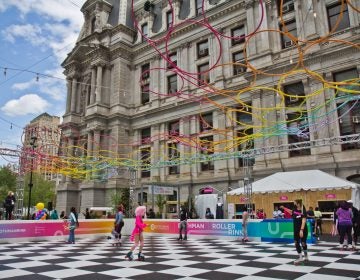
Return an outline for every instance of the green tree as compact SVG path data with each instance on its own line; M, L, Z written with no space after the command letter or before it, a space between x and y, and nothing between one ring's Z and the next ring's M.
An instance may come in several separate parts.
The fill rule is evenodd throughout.
M111 201L111 207L113 207L115 211L116 212L118 205L122 204L124 206L125 210L127 210L129 205L129 188L122 188L115 190L111 195L110 199Z
M164 207L166 203L166 200L164 196L162 195L158 195L157 194L155 203L159 210L160 214L163 214Z
M0 200L1 204L0 207L2 207L2 203L5 199L8 193L8 191L13 191L15 194L16 188L16 173L10 170L10 168L6 166L2 166L1 168L0 166Z
M34 173L36 174L33 174L33 185L32 190L31 201L30 205L31 207L36 205L36 204L40 202L44 203L45 207L46 208L47 208L48 202L52 202L54 207L56 194L55 187L55 182L46 180L39 174ZM30 174L26 174L24 181L25 185L24 190L24 206L28 207L29 188L29 184Z

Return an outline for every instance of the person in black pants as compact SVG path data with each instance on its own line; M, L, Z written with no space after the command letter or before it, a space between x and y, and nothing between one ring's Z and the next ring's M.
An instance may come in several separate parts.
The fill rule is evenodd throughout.
M184 230L184 240L187 240L187 220L189 216L187 209L183 206L180 207L179 216L180 220L179 229L179 236L178 240L183 240L182 233Z
M309 260L308 256L307 245L306 240L308 235L308 231L306 222L307 218L307 213L305 208L302 204L302 199L297 199L299 200L295 200L295 206L293 210L288 209L283 207L287 212L291 213L293 219L294 239L295 247L297 252L299 256L294 262L295 265L302 263ZM304 258L302 255L302 250L304 253Z

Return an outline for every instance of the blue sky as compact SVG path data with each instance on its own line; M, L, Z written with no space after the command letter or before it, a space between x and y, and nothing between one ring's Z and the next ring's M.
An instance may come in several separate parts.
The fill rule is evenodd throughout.
M62 72L61 63L74 46L83 22L83 16L79 9L86 0L0 0L0 132L0 148L15 149L21 142L23 132L22 128L34 118L44 112L61 117L65 112L66 92L65 78ZM0 165L6 163L8 159L1 157ZM9 160L14 163L14 158Z

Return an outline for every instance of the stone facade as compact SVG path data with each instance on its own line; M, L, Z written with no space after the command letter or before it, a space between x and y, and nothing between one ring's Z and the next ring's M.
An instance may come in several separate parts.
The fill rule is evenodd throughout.
M144 0L134 1L135 22L132 18L131 0L88 0L82 8L85 22L76 45L63 63L68 81L67 105L62 128L65 146L82 146L92 158L103 156L129 157L138 160L141 156L141 150L150 149L152 164L167 159L170 140L162 135L166 135L172 122L179 121L179 135L198 135L201 128L199 115L210 114L213 129L226 130L224 134L214 133L211 129L200 135L219 143L218 150L230 152L239 148L228 144L244 128L230 120L237 118L236 113L214 106L212 101L227 108L239 107L235 94L209 96L212 102L199 103L197 98L184 98L168 95L171 71L161 70L152 70L146 80L151 92L160 94L142 95L146 65L151 69L159 68L167 69L168 63L141 35L140 30L155 42L166 34L170 8L168 1L153 0L150 11L144 11ZM170 20L176 25L166 45L180 69L195 74L202 65L220 65L209 72L209 83L214 87L234 92L252 84L254 77L251 66L259 70L256 76L256 89L242 93L240 100L252 106L252 113L262 118L252 118L253 134L265 133L257 128L266 121L276 123L287 119L292 110L281 108L263 113L259 108L276 107L282 100L268 88L276 88L281 74L294 69L306 69L317 73L327 81L334 81L335 73L353 69L359 77L360 50L349 43L338 44L333 40L338 39L359 45L360 31L360 14L349 6L344 14L347 21L328 38L331 23L329 12L338 1L329 0L319 1L284 1L282 17L291 34L297 34L299 46L277 31L260 32L247 40L246 51L247 66L242 67L228 66L244 48L245 41L228 38L243 33L249 34L255 30L263 12L263 21L259 30L278 30L281 20L278 1L240 0L204 1L207 21L224 36L219 40L210 29L195 22L203 17L196 0L173 0L174 17ZM359 174L360 150L358 144L346 149L340 145L311 148L307 153L292 153L288 151L258 155L252 167L252 175L256 180L278 171L319 169L340 177L351 179ZM238 186L244 177L243 162L237 158L216 160L207 166L196 162L182 165L176 170L165 167L153 169L144 177L137 171L136 187L155 183L179 186L181 202L188 200L188 194L198 194L199 189L210 185L221 193ZM109 205L111 193L120 188L129 187L129 171L119 163L115 175L103 180L64 178L57 191L57 209L67 210L74 205L82 210L88 207ZM304 71L287 76L282 86L297 83L302 87L305 95L322 88L322 81L310 77ZM328 122L322 129L310 128L310 140L341 136L341 122ZM250 144L257 148L287 144L290 138L285 134L271 137L259 137ZM204 92L191 80L178 77L175 83L187 96L200 97ZM325 103L334 93L334 89L327 87L320 93L301 104L305 110ZM190 145L179 145L180 155L200 153L199 149ZM338 118L334 105L330 104L320 109L330 118ZM141 141L142 133L149 128L152 136L159 135L148 142ZM165 40L156 42L156 47L164 52ZM301 40L313 41L323 37L318 44L302 44ZM296 65L301 50L304 65ZM207 42L207 50L200 54L202 42ZM354 133L359 133L359 127L354 122ZM75 150L71 149L66 152L73 156ZM263 2L263 11L258 5ZM262 72L280 75L267 75Z
M59 128L60 121L60 117L56 116L51 116L47 113L43 113L37 117L32 120L25 128L23 143L24 143L24 149L28 150L32 149L31 145L30 145L32 137L36 137L35 145L34 148L38 153L43 154L48 156L48 158L42 157L35 161L34 170L39 173L43 176L45 180L49 180L54 181L57 185L59 182L59 174L54 173L54 163L51 158L58 156L58 148L60 143L61 131ZM30 168L29 161L26 157L25 164L29 166L24 168Z

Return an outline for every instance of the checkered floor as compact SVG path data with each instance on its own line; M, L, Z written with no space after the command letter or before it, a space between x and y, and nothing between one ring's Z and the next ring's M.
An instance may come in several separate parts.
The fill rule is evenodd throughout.
M113 247L106 238L100 238L77 239L77 244L65 244L59 241L28 242L18 243L0 243L0 279L21 280L34 279L38 280L47 279L142 279L161 280L184 279L240 279L244 280L289 279L329 280L334 279L360 279L360 252L346 251L339 251L336 243L322 242L316 245L309 245L310 262L302 266L293 266L293 260L297 257L293 244L251 243L243 244L239 241L202 239L192 239L180 242L173 237L153 236L147 236L144 251L146 262L125 260L124 256L131 245L128 238L124 238L122 247Z

